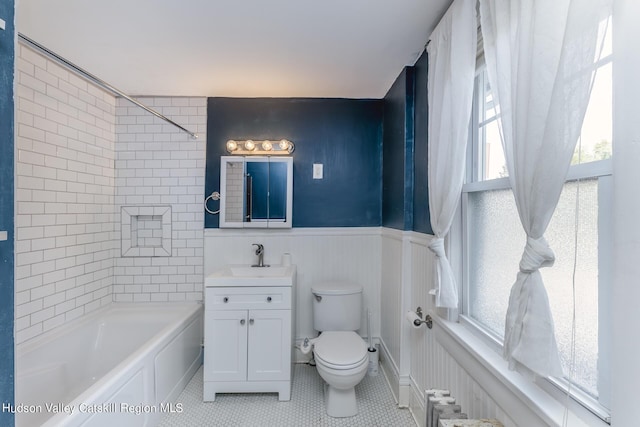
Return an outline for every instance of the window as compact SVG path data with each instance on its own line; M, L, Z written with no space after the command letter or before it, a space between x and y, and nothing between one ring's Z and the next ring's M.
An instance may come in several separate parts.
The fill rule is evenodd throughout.
M577 400L602 418L606 418L610 401L609 376L608 334L594 332L607 329L610 315L607 290L610 279L609 220L608 216L611 194L612 108L611 41L607 36L600 60L594 63L592 71L597 71L580 138L575 150L569 175L554 215L545 236L556 256L555 266L541 270L550 301L561 360L566 377L552 380L561 387L569 387ZM498 126L500 111L494 100L484 68L480 66L477 74L467 167L467 180L463 188L462 207L463 229L462 314L469 322L501 344L510 290L514 282L526 238L519 220L508 177ZM573 308L575 304L575 337L573 341ZM572 342L575 346L572 367Z

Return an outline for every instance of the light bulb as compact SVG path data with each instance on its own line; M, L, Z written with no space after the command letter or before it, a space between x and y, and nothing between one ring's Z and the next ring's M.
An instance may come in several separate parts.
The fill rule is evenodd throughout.
M287 150L289 147L289 141L285 140L287 139L282 139L279 143L279 147L283 150Z
M232 152L236 150L237 149L237 145L236 141L232 140L228 140L230 141L227 141L226 146L228 152Z
M251 151L255 149L255 143L251 140L247 140L245 143L245 149Z
M268 151L272 150L273 147L271 142L267 140L266 140L262 142L262 146L263 150Z

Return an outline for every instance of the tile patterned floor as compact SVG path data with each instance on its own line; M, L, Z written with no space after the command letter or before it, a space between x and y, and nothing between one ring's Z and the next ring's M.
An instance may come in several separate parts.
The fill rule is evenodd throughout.
M314 367L303 364L295 364L295 368L291 400L287 402L279 402L276 394L218 394L215 402L202 402L203 373L201 367L176 401L183 404L184 410L181 414L169 414L162 420L160 427L289 427L323 426L350 427L374 426L387 427L415 427L416 425L408 409L399 409L395 403L387 382L382 373L375 377L366 376L356 388L359 407L358 415L348 418L331 418L325 413L323 398L323 382Z

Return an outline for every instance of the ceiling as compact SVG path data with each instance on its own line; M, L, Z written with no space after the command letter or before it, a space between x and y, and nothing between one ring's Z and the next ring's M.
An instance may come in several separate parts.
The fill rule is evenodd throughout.
M135 95L259 97L315 97L382 98L405 65L412 65L421 53L429 35L452 0L132 0L85 1L17 0L17 27L18 31L128 94Z

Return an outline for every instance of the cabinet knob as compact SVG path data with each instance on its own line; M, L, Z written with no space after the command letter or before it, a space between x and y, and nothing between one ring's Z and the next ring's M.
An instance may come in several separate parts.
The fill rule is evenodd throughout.
M245 319L241 319L240 322L241 325L244 325L245 323Z
M254 323L254 319L250 319L249 322L250 325L253 325Z
M223 300L224 303L228 303L229 299L228 297L224 297Z
M267 302L271 302L272 301L272 297L270 296L267 297Z

